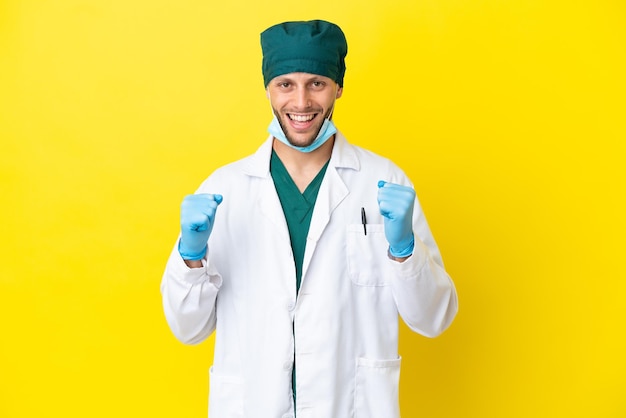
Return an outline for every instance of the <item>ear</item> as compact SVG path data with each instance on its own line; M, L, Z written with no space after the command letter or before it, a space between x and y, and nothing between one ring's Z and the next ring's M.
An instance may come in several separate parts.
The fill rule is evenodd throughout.
M266 95L266 96L269 100L270 99L269 88L267 88L265 89Z
M342 95L343 91L343 87L339 87L338 91L337 89L336 99L339 99Z

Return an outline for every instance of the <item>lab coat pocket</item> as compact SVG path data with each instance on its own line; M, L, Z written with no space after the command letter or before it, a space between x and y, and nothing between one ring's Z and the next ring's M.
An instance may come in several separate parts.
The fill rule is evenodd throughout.
M388 245L384 233L384 229L382 224L366 224L366 234L362 224L349 224L347 232L347 261L348 273L353 283L362 286L383 286L387 284L385 280L385 275L383 270L387 264L384 259L387 255Z
M244 416L243 399L243 380L235 376L222 375L215 372L212 366L210 372L209 418L241 418Z
M399 382L401 358L386 360L381 360L362 358L358 358L357 363L355 383L355 418L399 418Z

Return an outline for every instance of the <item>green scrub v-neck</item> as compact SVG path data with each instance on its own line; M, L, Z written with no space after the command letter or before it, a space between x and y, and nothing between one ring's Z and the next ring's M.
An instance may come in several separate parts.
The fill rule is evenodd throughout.
M307 187L303 193L301 193L282 162L273 149L270 164L270 173L274 181L275 187L284 213L288 228L290 237L296 272L296 291L299 291L302 277L302 269L307 237L314 207L322 180L328 165L328 161Z

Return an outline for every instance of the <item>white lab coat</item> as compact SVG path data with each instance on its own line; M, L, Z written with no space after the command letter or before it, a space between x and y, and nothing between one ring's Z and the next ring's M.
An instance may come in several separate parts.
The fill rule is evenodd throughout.
M398 314L413 331L429 337L437 336L449 326L457 311L457 295L452 281L444 270L439 252L417 201L415 207L413 227L416 235L414 254L403 263L390 260L377 200L377 180L410 185L406 176L390 161L349 143L338 132L329 165L318 194L306 243L301 288L296 298L295 269L286 222L269 170L271 136L252 156L218 169L199 188L198 193L218 193L223 195L209 242L208 258L203 268L189 269L174 248L167 264L161 286L165 314L171 330L183 343L198 344L216 330L213 366L210 370L209 418L293 418L292 373L295 352L297 418L399 418L398 385L401 359L398 353ZM361 221L362 206L367 215L366 236Z

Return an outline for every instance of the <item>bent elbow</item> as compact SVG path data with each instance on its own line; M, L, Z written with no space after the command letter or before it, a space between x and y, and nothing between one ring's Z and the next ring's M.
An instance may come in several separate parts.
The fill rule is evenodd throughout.
M458 302L455 290L452 288L445 297L440 298L438 303L433 306L424 314L418 317L410 318L405 321L408 327L414 331L428 338L436 338L449 328L457 314L458 310Z
M210 318L206 323L201 326L195 327L184 326L184 321L179 322L168 318L167 321L171 331L178 341L186 345L196 345L202 342L209 337L215 328L215 322L214 318Z

